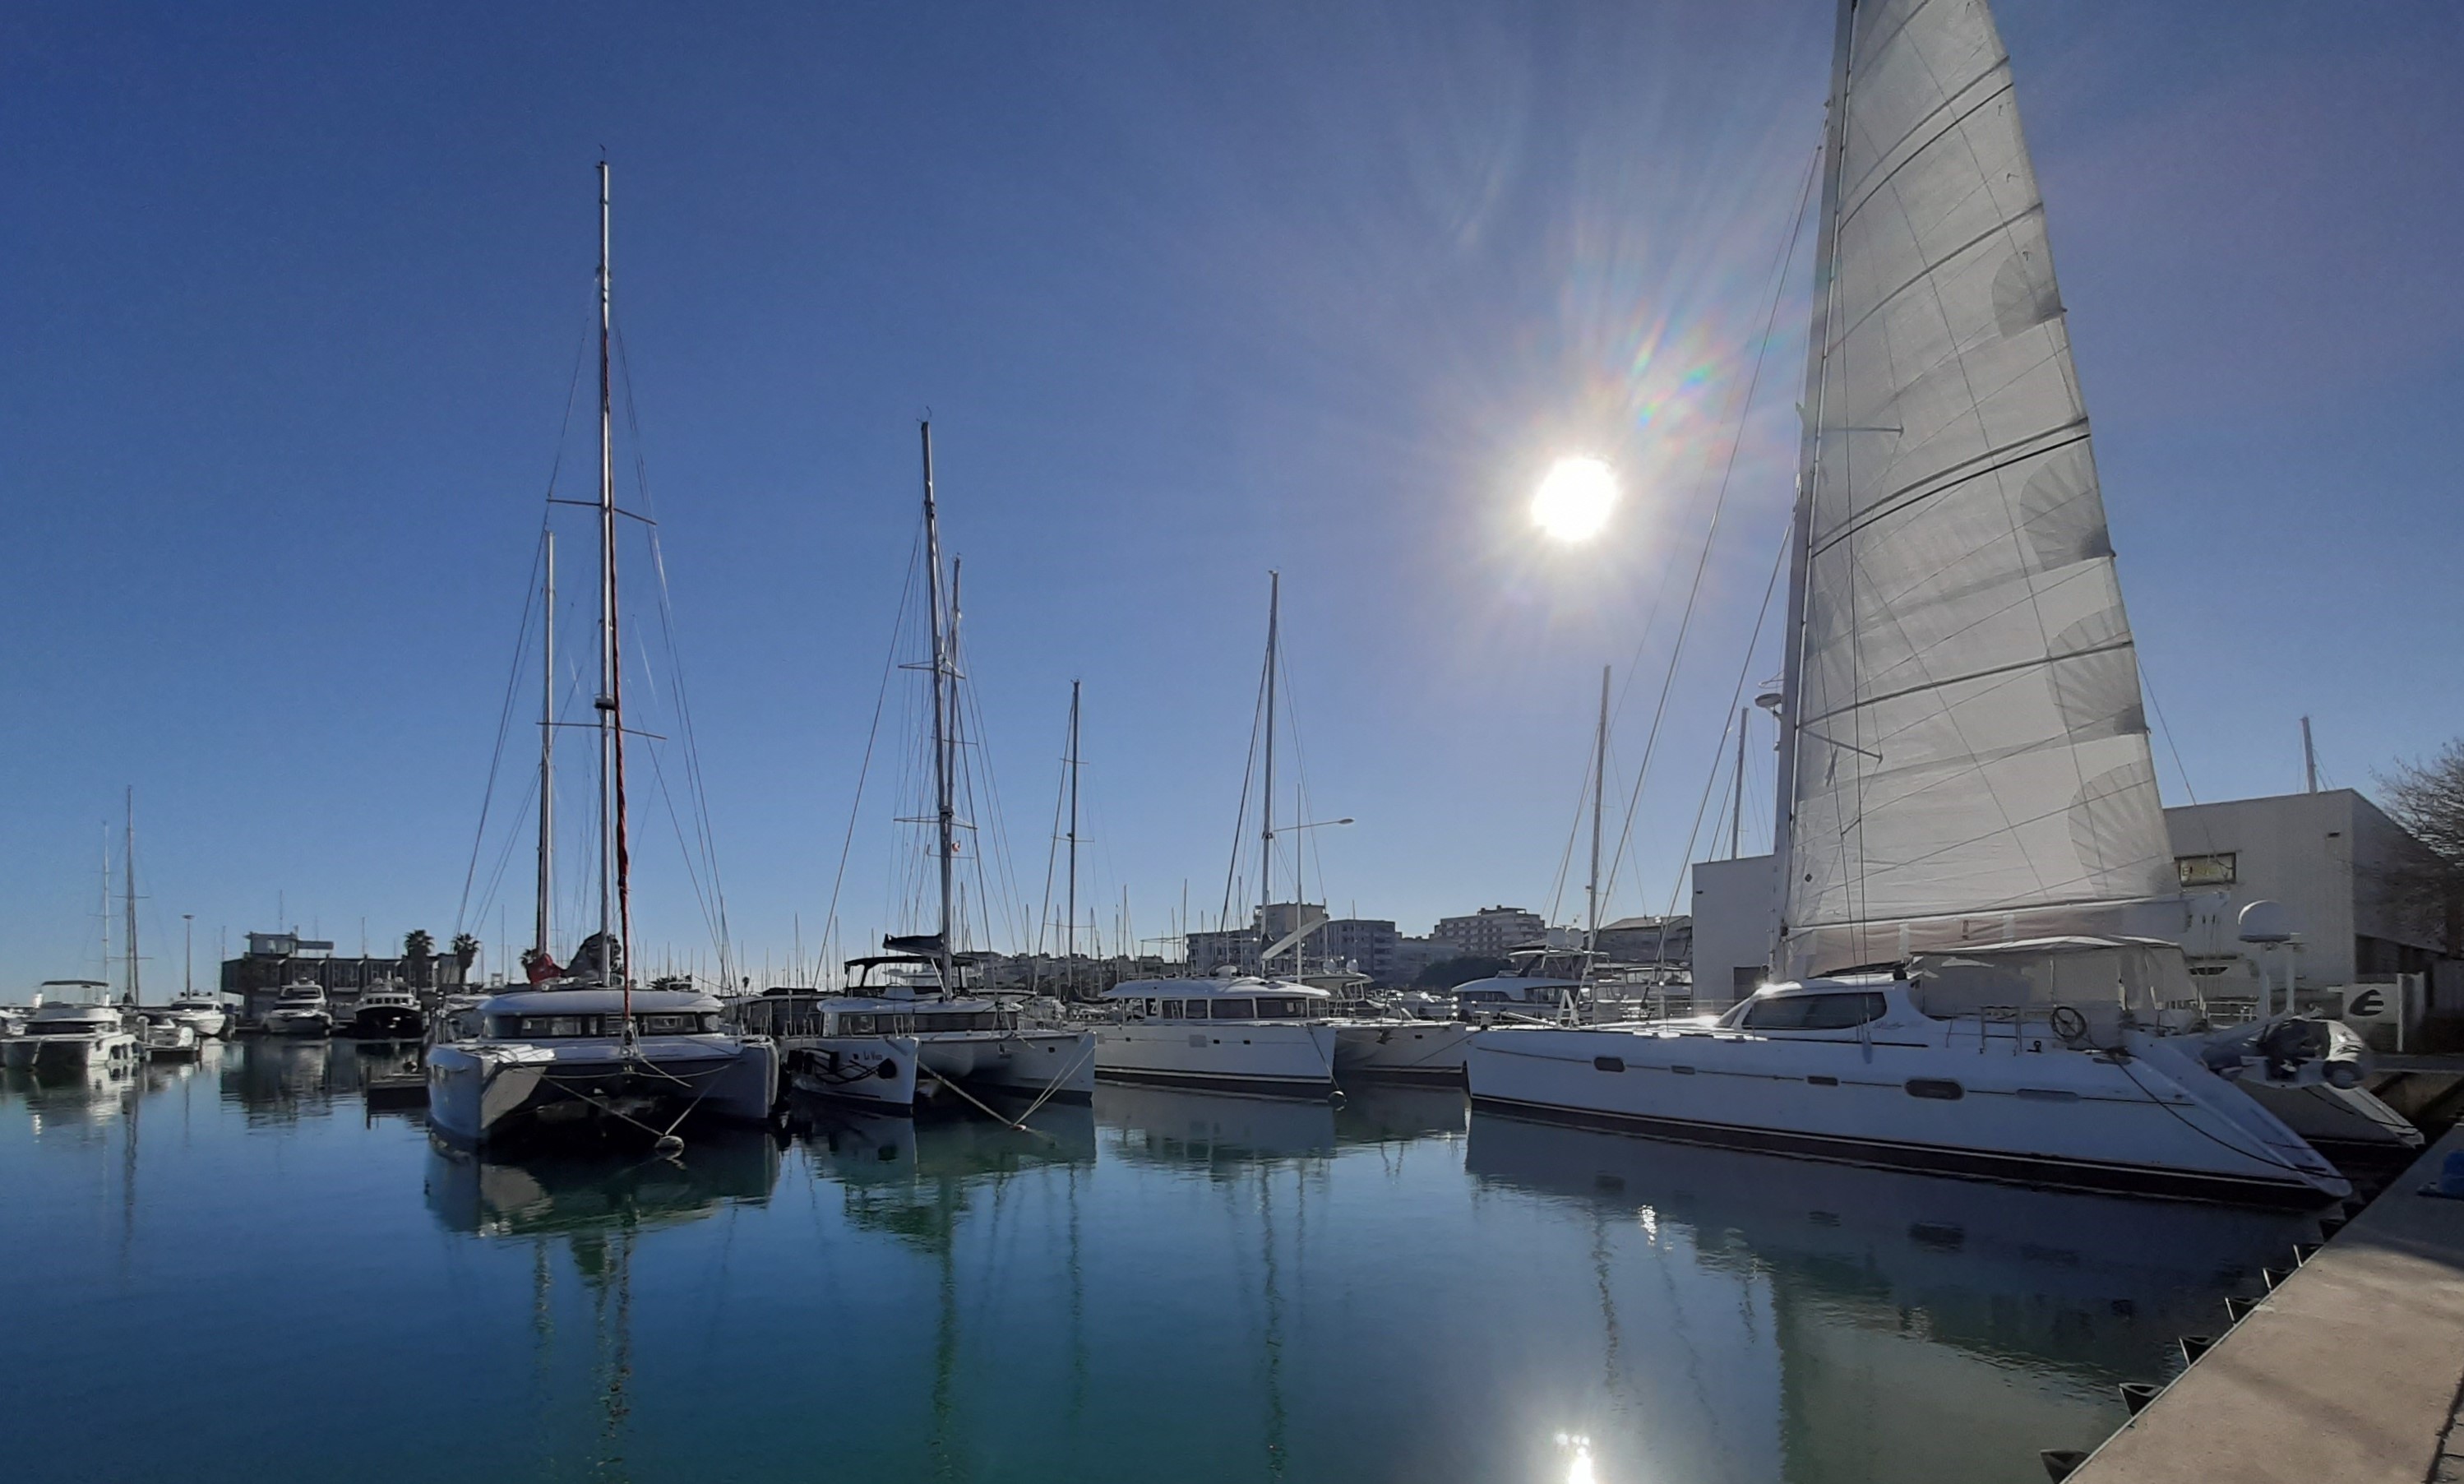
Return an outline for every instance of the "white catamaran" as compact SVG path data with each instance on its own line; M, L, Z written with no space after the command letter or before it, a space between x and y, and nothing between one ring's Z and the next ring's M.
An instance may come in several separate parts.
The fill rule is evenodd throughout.
M792 1085L800 1091L897 1113L913 1113L918 1100L947 1089L966 1102L981 1092L1042 1102L1091 1100L1095 1069L1094 1034L1079 1028L1027 1026L1016 1002L969 993L964 972L975 957L957 948L954 873L960 852L957 803L960 698L955 591L945 599L931 425L921 426L924 591L929 656L918 666L930 676L932 816L920 821L931 829L937 909L931 933L887 936L884 954L849 961L862 977L846 994L764 995L769 1004L745 1007L781 1030ZM876 969L895 975L877 987L867 982Z
M2021 134L2007 55L1983 0L1841 0L1829 115L1790 594L1777 850L1785 884L1771 985L1711 1026L1489 1030L1474 1040L1467 1074L1476 1106L1682 1140L2022 1182L2198 1198L2309 1204L2347 1194L2347 1183L2306 1141L2233 1084L2249 1060L2206 1030L2181 951L2168 941L2186 922L2158 799L2138 676L2033 168ZM2351 1066L2295 1055L2270 1076L2348 1083Z
M780 1072L774 1043L724 1028L717 997L689 989L636 989L627 958L631 922L624 786L625 728L622 703L610 373L609 220L607 166L599 165L600 256L597 277L599 319L599 686L594 705L599 754L598 929L583 943L569 972L550 955L555 712L552 545L544 571L549 611L540 754L537 937L525 960L534 988L497 995L449 1018L426 1052L430 1126L451 1140L477 1145L557 1132L636 1133L671 1146L689 1116L755 1122L768 1118L776 1100Z

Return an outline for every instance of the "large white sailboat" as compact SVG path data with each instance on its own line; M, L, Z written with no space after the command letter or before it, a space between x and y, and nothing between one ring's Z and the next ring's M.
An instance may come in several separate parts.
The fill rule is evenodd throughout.
M629 959L631 913L624 778L626 738L618 619L610 340L608 175L599 165L600 255L597 277L599 319L599 683L594 706L599 756L598 926L566 969L551 956L555 706L552 545L544 570L549 610L539 767L539 894L536 941L525 960L533 987L495 996L454 1016L425 1052L431 1129L457 1142L486 1144L551 1134L648 1135L657 1145L672 1145L689 1118L755 1121L767 1119L777 1099L780 1067L774 1043L725 1028L717 997L689 989L635 987Z
M1831 94L1790 595L1777 849L1785 886L1771 985L1711 1026L1494 1030L1475 1040L1467 1073L1475 1105L1539 1118L1849 1162L2158 1195L2307 1204L2345 1195L2349 1185L2311 1146L2217 1072L2245 1065L2206 1034L2181 951L2164 938L2186 920L2162 820L2137 673L2035 179L2015 110L2008 57L1983 1L1842 0Z
M959 668L957 659L955 595L945 601L931 426L920 426L926 623L929 655L920 666L930 679L932 815L921 822L931 829L936 910L931 932L886 937L885 954L853 960L847 966L866 976L883 968L897 974L876 989L863 982L844 995L815 995L768 1008L773 1019L794 1016L796 1030L783 1038L792 1084L802 1091L892 1112L913 1112L919 1097L948 1091L963 1102L987 1094L1042 1101L1091 1099L1095 1071L1094 1035L1081 1028L1027 1026L1018 1005L969 992L964 973L973 957L957 948L954 872L959 855L958 782Z

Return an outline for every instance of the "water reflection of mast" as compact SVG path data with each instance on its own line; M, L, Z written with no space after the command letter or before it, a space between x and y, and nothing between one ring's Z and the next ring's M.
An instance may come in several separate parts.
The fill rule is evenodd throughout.
M1279 1287L1271 1182L1271 1166L1260 1166L1259 1186L1264 1255L1265 1353L1266 1406L1265 1448L1268 1478L1283 1478L1287 1458L1286 1409L1281 1390L1282 1329L1283 1301Z

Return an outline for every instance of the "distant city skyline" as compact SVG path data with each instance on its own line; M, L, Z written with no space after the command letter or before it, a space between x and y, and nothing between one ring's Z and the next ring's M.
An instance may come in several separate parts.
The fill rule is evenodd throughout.
M624 482L654 490L678 642L693 706L712 835L741 963L818 957L844 846L838 942L852 952L909 914L913 842L889 817L908 741L894 676L862 817L848 823L913 542L916 419L934 417L946 546L966 559L966 647L1019 919L1040 903L1070 681L1085 684L1081 909L1149 941L1221 910L1271 567L1283 572L1285 653L1312 815L1358 822L1307 835L1309 898L1421 935L1440 918L1507 902L1565 922L1581 913L1580 809L1601 665L1617 667L1611 829L1628 841L1603 918L1685 911L1685 859L1725 852L1732 700L1778 672L1775 613L1749 650L1793 481L1809 253L1798 244L1772 316L1772 279L1819 135L1833 17L1827 0L1311 7L658 10L18 7L0 25L0 122L13 142L1 292L1 644L0 1001L95 966L101 852L134 786L147 983L177 984L187 914L203 965L256 929L396 947L407 929L525 940L527 868L499 865L524 779L522 701L483 850L473 849L549 481L586 484L595 161L613 162ZM2444 663L2464 639L2451 587L2464 519L2445 432L2464 386L2463 188L2443 149L2464 127L2464 21L2452 7L2249 5L2001 0L2151 706L2167 805L2297 791L2307 714L2328 784L2354 786L2464 731ZM640 956L714 952L661 778L636 797ZM1562 458L1604 460L1622 491L1595 542L1552 543L1530 522L1532 490ZM1724 478L1727 497L1658 737L1650 736L1676 625ZM1770 848L1770 734L1753 717L1744 852ZM654 621L656 575L627 547L628 603Z

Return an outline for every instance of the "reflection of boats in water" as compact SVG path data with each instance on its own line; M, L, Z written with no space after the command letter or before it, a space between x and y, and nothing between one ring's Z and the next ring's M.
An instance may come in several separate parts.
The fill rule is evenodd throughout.
M1333 1121L1337 1139L1344 1144L1410 1141L1433 1136L1461 1135L1465 1130L1468 1103L1460 1088L1423 1088L1404 1086L1368 1086L1348 1094L1345 1103L1334 1111Z
M1124 1135L1112 1149L1126 1160L1177 1163L1226 1164L1333 1155L1337 1146L1336 1113L1328 1103L1108 1084L1100 1089L1094 1112L1098 1122Z
M680 1158L627 1158L566 1152L519 1161L475 1154L431 1139L426 1187L429 1208L447 1229L497 1238L594 1233L616 1228L646 1229L696 1220L731 1204L760 1204L770 1197L781 1163L779 1145L766 1132L754 1129L727 1129L698 1140Z
M2094 1440L2080 1427L2120 1409L2112 1384L2161 1375L2178 1337L2220 1324L2224 1295L2255 1287L2259 1267L2314 1229L2300 1217L2254 1210L2049 1191L1671 1143L1475 1114L1466 1163L1475 1180L1592 1208L1618 1227L1641 1226L1661 1247L1687 1233L1696 1267L1769 1283L1778 1353L1782 1440L1821 1438L1825 1477L2026 1477L2035 1449Z
M1091 1164L1096 1157L1095 1114L1087 1104L1048 1101L1026 1116L1026 1133L992 1121L956 1116L918 1122L904 1116L798 1096L790 1102L789 1127L821 1172L855 1187L912 1182L964 1182L1011 1175L1042 1166Z

